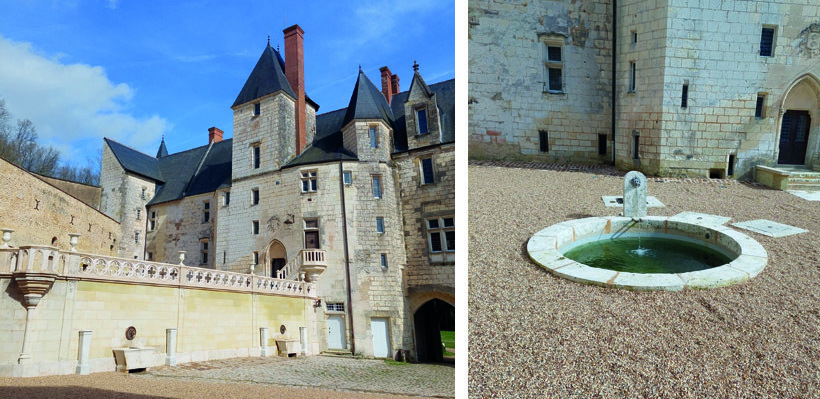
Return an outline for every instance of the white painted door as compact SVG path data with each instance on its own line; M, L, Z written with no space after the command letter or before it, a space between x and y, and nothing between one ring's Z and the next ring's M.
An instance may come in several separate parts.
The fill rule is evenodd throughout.
M345 340L345 328L344 317L340 315L330 315L327 320L328 338L328 349L346 349Z
M373 348L374 357L390 357L390 350L388 330L388 318L371 318L371 325Z

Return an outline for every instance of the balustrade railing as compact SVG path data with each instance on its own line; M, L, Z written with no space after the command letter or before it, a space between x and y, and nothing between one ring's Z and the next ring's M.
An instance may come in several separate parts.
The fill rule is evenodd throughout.
M21 271L51 273L67 277L79 277L80 279L138 284L146 284L220 290L306 296L316 296L314 284L300 281L286 280L241 273L146 261L111 257L74 252L60 252L56 247L42 246L27 246L13 249L0 249L0 274Z

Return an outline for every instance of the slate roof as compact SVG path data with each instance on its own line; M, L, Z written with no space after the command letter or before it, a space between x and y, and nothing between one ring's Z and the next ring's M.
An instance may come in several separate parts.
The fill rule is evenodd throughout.
M213 192L218 189L230 186L231 180L232 138L215 143L211 146L203 146L159 158L159 168L167 178L164 184L158 184L155 195L146 205L151 205L180 199L184 197Z
M358 76L343 122L343 126L355 119L382 119L392 126L393 118L393 113L383 94L367 77L360 69Z
M157 158L155 158L114 141L107 138L104 139L120 164L126 171L160 182L164 181L163 175L161 174Z
M301 154L286 164L285 166L293 166L340 160L356 160L357 156L343 147L343 137L341 129L345 124L344 122L347 111L347 108L337 110L316 116L316 135L312 144Z
M285 75L285 64L283 59L278 51L274 49L268 44L235 101L232 107L249 102L281 90L295 99L296 95Z

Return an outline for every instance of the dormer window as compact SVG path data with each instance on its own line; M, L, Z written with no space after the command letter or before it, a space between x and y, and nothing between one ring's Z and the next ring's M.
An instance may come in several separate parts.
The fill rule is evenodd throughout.
M261 103L255 103L254 105L253 112L253 116L257 116L261 114Z
M428 133L427 115L426 111L427 111L426 107L415 110L416 116L417 134L420 135Z

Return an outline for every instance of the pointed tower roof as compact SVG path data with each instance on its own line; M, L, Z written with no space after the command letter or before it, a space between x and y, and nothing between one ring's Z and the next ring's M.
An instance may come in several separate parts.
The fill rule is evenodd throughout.
M383 94L367 77L359 68L359 73L343 122L342 127L355 119L382 119L392 126L393 114Z
M283 59L279 52L273 48L268 44L232 106L232 107L249 102L281 90L295 99L296 95L289 83L284 72L285 68L285 64Z
M168 153L164 140L164 135L157 153L156 158L159 158L164 157L168 155Z
M414 84L418 83L424 94L429 97L433 95L433 93L427 85L419 72L419 64L414 60L413 70L414 68L414 74L411 83L409 91L412 92L414 88Z

